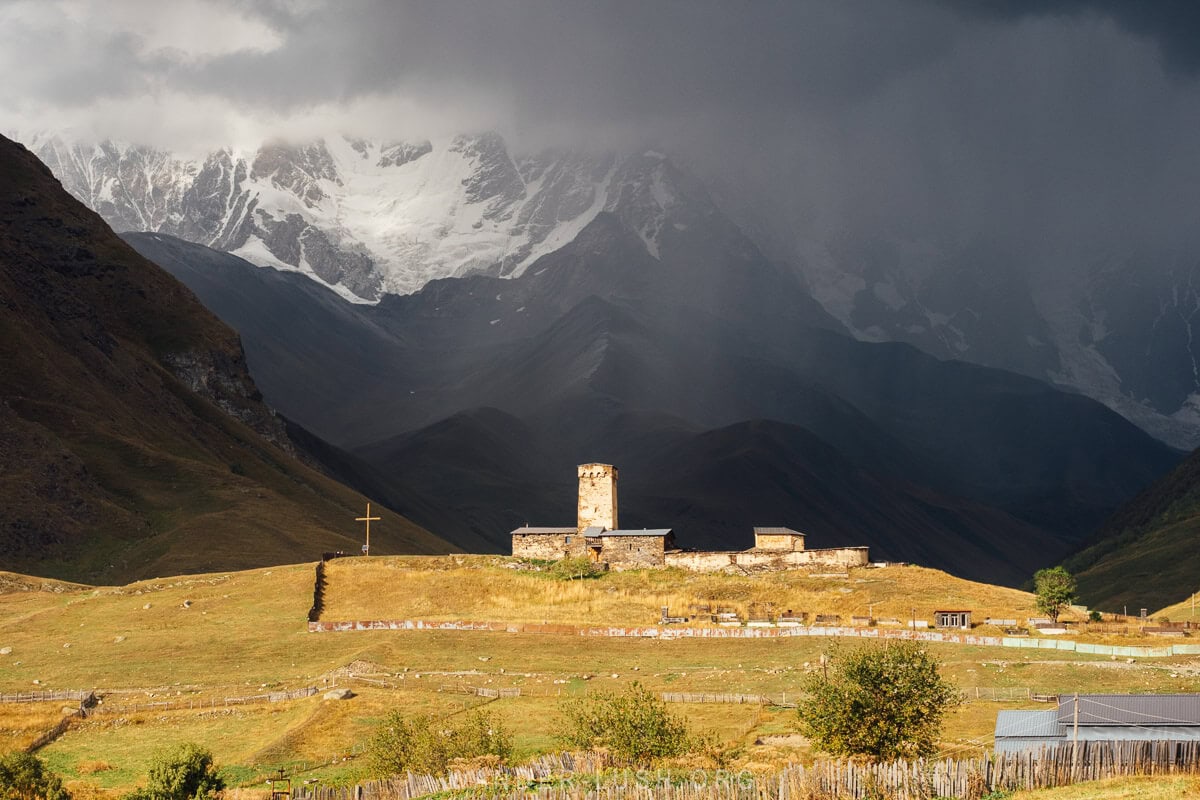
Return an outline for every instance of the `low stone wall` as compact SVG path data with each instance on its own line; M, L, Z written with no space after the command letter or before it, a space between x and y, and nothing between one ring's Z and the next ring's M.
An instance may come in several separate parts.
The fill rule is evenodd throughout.
M787 551L754 550L715 552L704 551L694 552L679 551L665 553L665 565L696 572L749 571L783 571L805 566L827 566L844 568L866 566L869 562L869 552L867 547L849 547L811 550Z
M402 631L434 630L439 631L483 631L528 634L548 634L593 637L676 639L759 639L815 636L869 639L895 639L1001 647L1055 649L1102 655L1150 658L1200 654L1200 645L1178 645L1159 647L1113 646L1079 643L1072 641L973 635L941 632L831 626L762 627L608 626L583 626L492 621L360 620L339 622L321 621L308 623L309 633L383 630Z

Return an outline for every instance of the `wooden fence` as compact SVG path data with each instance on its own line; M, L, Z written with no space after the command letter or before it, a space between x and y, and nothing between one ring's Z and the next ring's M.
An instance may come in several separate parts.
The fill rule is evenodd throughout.
M523 787L533 783L564 776L594 775L607 765L606 758L596 753L562 753L544 756L519 766L456 771L443 776L409 774L379 781L371 781L354 786L324 787L315 785L295 788L292 800L405 800L443 792L476 789L485 785L510 784Z
M800 695L794 693L789 701L787 693L774 696L755 694L725 693L714 694L698 693L680 693L668 692L661 695L662 701L670 703L687 703L702 704L707 703L730 704L746 704L769 705L786 707L795 705Z
M116 713L127 714L132 713L177 710L200 710L261 703L273 703L305 698L316 694L321 690L311 686L300 689L247 696L229 697L194 697L144 703L116 704L105 703L96 707L93 712L112 714Z
M1200 774L1200 742L1079 742L1078 752L1069 744L1036 753L1004 754L974 759L916 760L870 764L826 760L809 766L793 765L769 774L721 771L666 771L644 772L608 770L601 756L562 754L544 757L524 766L453 772L445 776L409 775L347 787L300 786L293 794L294 800L408 800L429 795L450 793L465 797L486 797L490 800L747 800L828 800L885 796L894 800L928 800L935 797L977 800L990 792L1049 788L1127 775Z
M24 692L9 694L0 694L0 704L21 703L56 702L69 701L82 702L93 694L93 690L57 690L53 691Z

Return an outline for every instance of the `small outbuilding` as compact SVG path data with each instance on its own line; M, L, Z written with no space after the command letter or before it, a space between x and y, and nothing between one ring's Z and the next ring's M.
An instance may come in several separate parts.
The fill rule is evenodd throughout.
M971 611L967 610L939 610L934 612L934 622L936 628L946 628L971 629Z
M781 551L786 552L803 551L805 547L805 534L785 527L754 527L755 549L765 551Z

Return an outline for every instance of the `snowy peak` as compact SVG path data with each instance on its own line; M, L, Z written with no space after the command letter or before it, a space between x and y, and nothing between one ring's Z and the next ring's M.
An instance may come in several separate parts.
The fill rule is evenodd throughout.
M321 187L321 181L329 181L338 186L342 186L337 170L323 140L306 145L293 145L280 141L264 145L255 156L250 176L257 181L267 180L278 189L289 192L299 198L310 208L315 208L327 196Z
M641 238L657 258L662 230L676 209L678 174L661 154L649 153L631 158L554 150L514 157L499 134L484 133L441 140L407 141L334 137L307 142L269 141L251 153L222 148L202 159L185 159L151 148L108 142L95 146L69 143L55 137L35 137L30 146L74 194L101 214L115 229L161 232L236 254L259 265L302 272L356 302L375 302L385 293L409 294L435 279L480 273L515 278L537 259L568 244L602 211L612 211Z

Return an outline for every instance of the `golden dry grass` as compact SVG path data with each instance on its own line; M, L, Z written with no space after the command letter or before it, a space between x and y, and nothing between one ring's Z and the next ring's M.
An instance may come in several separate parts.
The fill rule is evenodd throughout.
M1139 776L1084 783L1062 788L1013 793L1008 800L1176 800L1200 797L1200 778L1188 777Z
M241 572L181 577L73 592L27 591L0 594L0 646L14 649L0 660L0 691L97 687L107 691L105 706L254 694L273 689L332 685L347 664L388 677L391 688L356 683L357 698L347 701L304 700L201 711L100 713L42 751L52 767L85 788L127 789L143 778L148 759L162 746L193 740L210 747L236 783L254 786L273 768L320 761L325 766L304 776L352 779L360 766L340 758L366 742L378 721L392 709L443 716L483 701L452 690L462 687L520 687L524 696L496 701L486 707L513 732L520 754L554 749L558 703L570 693L621 690L636 680L657 692L793 694L825 649L873 645L808 637L756 640L582 639L578 636L439 631L373 631L309 634L305 618L312 597L313 564ZM919 616L939 605L963 605L1015 617L1029 596L910 567L855 571L848 579L819 579L796 574L746 577L690 575L672 572L613 573L597 580L564 582L543 573L517 572L497 557L343 559L330 563L330 605L348 616L519 619L590 622L610 614L626 625L655 621L661 605L702 601L736 606L774 597L808 612L855 614L864 603L876 603L875 616L894 615L920 595ZM1041 691L1197 691L1200 679L1186 659L1129 663L1072 653L932 644L947 676L959 687L1026 687ZM752 745L757 736L795 732L795 712L742 705L673 705L693 726L748 745L742 763L763 766L811 756L803 745ZM990 738L996 710L1020 704L972 703L951 714L942 741L947 753L971 753ZM0 705L0 730L24 731L0 740L0 751L28 741L58 720L61 703L47 709ZM114 769L87 773L100 760Z
M839 614L848 625L851 615L893 618L905 624L912 616L929 620L937 609L971 608L979 622L989 617L1024 619L1035 613L1033 595L1018 590L967 581L935 570L912 566L854 569L847 578L816 577L817 569L746 575L698 574L675 570L648 570L608 573L598 578L568 581L554 578L550 573L513 569L517 562L494 557L453 556L445 557L341 558L326 565L328 581L323 618L335 620L405 618L516 621L548 621L553 623L642 625L656 623L664 606L683 616L693 604L728 607L746 616L753 606L814 614Z

